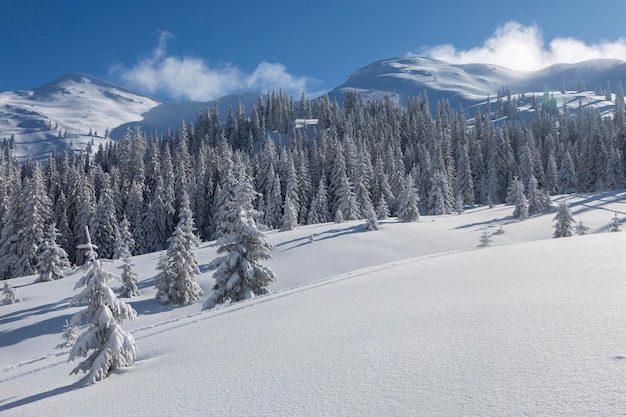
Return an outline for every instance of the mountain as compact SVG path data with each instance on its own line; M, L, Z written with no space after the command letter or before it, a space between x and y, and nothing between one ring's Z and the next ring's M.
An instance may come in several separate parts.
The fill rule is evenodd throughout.
M92 140L96 147L110 138L115 139L121 138L129 127L138 125L147 133L157 132L164 133L169 129L176 130L184 120L191 122L195 121L197 113L213 107L216 101L220 103L220 115L224 121L231 105L234 109L240 101L250 109L260 95L253 93L233 94L214 101L171 103L162 102L85 74L71 73L34 89L0 93L0 141L14 137L13 152L20 160L29 157L36 159L45 159L50 152L70 146L75 149L84 149Z
M405 106L409 98L427 93L432 109L440 99L448 99L453 109L467 108L485 101L489 96L494 100L502 89L508 88L512 94L541 95L546 91L554 92L558 101L573 100L578 107L578 99L584 99L585 106L591 99L596 102L600 99L590 90L604 89L609 81L614 93L619 82L626 79L626 62L617 60L603 59L591 60L575 64L558 64L537 71L521 72L490 64L454 64L422 57L405 57L382 60L355 71L346 82L332 90L329 95L341 103L345 90L356 90L366 99L377 99L389 95L395 103ZM586 87L582 93L578 92L581 80ZM563 88L567 93L562 97L558 96ZM611 103L595 103L603 107Z
M160 105L158 101L132 92L123 88L81 73L71 73L35 89L0 93L0 138L9 138L15 134L14 154L20 158L29 156L35 159L42 159L55 149L62 149L71 144L75 148L83 149L93 139L96 146L105 140L107 132L124 123L140 121L142 114Z
M619 415L626 407L623 383L626 349L624 257L625 233L605 233L611 217L624 211L625 192L555 196L555 203L566 201L575 216L590 227L590 235L552 239L554 210L522 221L511 218L512 206L477 207L459 215L423 216L419 222L381 221L381 231L366 232L361 221L303 226L287 232L270 231L266 235L276 248L267 264L279 277L271 286L272 294L202 312L202 301L209 296L214 280L207 266L217 255L215 242L205 242L196 250L201 272L196 279L205 292L200 302L192 305L160 305L155 299L154 281L159 252L133 258L142 294L126 301L138 312L138 320L122 324L135 338L139 353L133 365L113 372L107 379L90 386L81 381L83 374L69 375L80 359L69 363L67 350L58 350L64 323L84 306L69 305L85 269L76 269L57 281L34 284L34 276L10 279L22 302L0 306L0 415L5 416L170 416L174 415L257 416L558 416ZM476 248L484 230L492 234L492 247ZM107 264L107 269L119 275L120 260ZM114 290L122 283L110 282Z
M0 93L0 140L14 138L13 151L18 158L44 159L51 151L71 146L76 149L84 149L92 140L96 146L107 138L120 139L129 127L139 125L147 135L177 130L183 120L194 123L198 112L211 108L218 102L222 121L226 119L229 107L236 108L240 101L248 111L257 103L259 93L232 94L214 101L202 102L162 102L84 74L72 73L35 89ZM574 64L558 64L538 71L522 72L488 64L472 64L458 65L422 57L406 57L382 60L355 71L346 82L330 91L329 96L341 103L346 90L356 90L364 99L379 99L388 95L396 104L405 106L409 98L427 93L432 112L440 100L446 99L454 109L463 108L471 112L473 106L484 104L488 97L494 102L506 89L514 98L521 118L528 118L533 111L532 105L533 97L541 97L547 91L553 93L559 109L565 102L574 114L579 106L595 108L604 114L610 114L614 103L606 99L605 89L608 82L615 93L619 82L626 77L626 62L615 60L592 60ZM582 81L586 88L579 88Z

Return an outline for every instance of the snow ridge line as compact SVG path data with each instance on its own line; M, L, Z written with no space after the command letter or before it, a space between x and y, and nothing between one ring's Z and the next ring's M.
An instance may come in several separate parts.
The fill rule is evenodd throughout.
M164 326L200 316L204 316L180 324L177 328L231 313L260 304L323 286L347 280L372 273L433 258L476 250L476 248L469 248L460 250L444 252L400 260L369 267L356 270L288 288L250 300L244 300L214 309L207 315L204 310L132 330L132 334L159 328ZM68 354L70 352L66 351L51 354L6 366L0 370L0 374L50 359L57 358ZM60 361L9 377L0 379L0 383L65 363ZM135 338L139 340L169 331L170 327Z
M444 252L400 260L369 267L356 270L287 288L273 293L257 297L252 300L244 300L230 304L226 306L216 308L209 312L209 315L184 323L180 327L228 314L263 303L282 298L292 294L295 294L326 285L347 280L372 273L392 268L417 262L422 260L475 250L477 248L470 248L453 251ZM143 327L135 329L130 333L134 334L138 332L154 329L159 327L178 322L184 319L190 319L205 314L205 310L195 313ZM165 332L169 330L169 327L160 331L149 334L135 339L140 340L146 337Z

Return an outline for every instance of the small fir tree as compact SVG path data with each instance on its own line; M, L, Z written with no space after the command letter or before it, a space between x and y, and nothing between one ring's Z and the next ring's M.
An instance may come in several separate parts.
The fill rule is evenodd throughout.
M338 224L341 223L343 223L345 220L343 216L342 211L338 209L339 210L336 210L334 218L334 222Z
M492 243L491 235L486 231L488 230L484 230L480 238L480 240L478 246L480 248L488 247L491 246L491 241Z
M129 229L130 224L124 216L116 235L114 255L116 259L122 258L122 264L120 267L122 271L121 277L122 281L122 285L120 289L120 296L132 298L141 294L137 286L138 280L138 276L135 272L131 256L135 243L132 235Z
M68 321L65 322L62 338L65 341L55 347L57 349L69 349L73 347L78 337L78 326L74 325L70 325Z
M575 231L578 236L586 235L588 230L590 229L589 227L584 225L581 217L579 221L576 225L575 227Z
M82 291L72 299L72 304L87 304L86 308L73 316L67 325L64 334L67 343L70 338L66 335L72 332L71 327L75 327L83 323L87 324L87 329L75 339L70 351L68 360L72 361L79 357L88 357L72 370L71 374L76 374L80 371L87 373L87 378L90 383L94 383L105 378L114 370L122 367L126 367L133 363L137 350L133 336L121 327L123 319L136 320L136 312L129 305L118 299L108 285L109 280L118 278L113 274L104 270L103 265L96 252L97 247L92 244L88 227L85 227L87 243L78 247L86 251L85 275L76 284L75 289L84 287Z
M617 211L614 211L614 216L611 220L611 222L609 226L609 232L620 232L622 231L621 226L621 221L619 217L618 216Z
M215 271L213 275L215 282L212 293L203 306L203 310L214 308L218 304L222 304L227 301L236 302L264 294L269 293L268 285L276 280L276 275L271 269L259 262L271 258L270 252L274 247L258 229L255 222L260 214L251 206L256 194L248 180L244 178L238 185L235 192L236 198L227 204L227 211L223 217L229 221L228 232L217 240L219 254L224 254L215 259L209 264L209 268Z
M39 276L35 282L42 282L55 280L65 278L64 271L65 270L69 269L70 265L66 251L57 244L57 230L54 224L50 224L47 235L41 246L40 253L38 260L37 268L39 272Z
M14 304L21 301L17 295L18 291L11 285L9 281L5 281L3 289L3 292L4 298L2 303L6 305L10 304Z
M371 206L367 215L367 219L365 225L365 229L369 231L378 231L380 227L379 226L377 215L373 208Z
M559 204L558 211L556 215L553 220L555 223L555 230L553 236L553 238L569 237L573 235L573 228L575 222L571 211L565 202Z
M159 263L158 268L160 272L156 281L157 292L156 297L159 302L163 304L173 303L178 304L190 304L198 301L203 292L194 277L199 274L198 262L194 252L200 242L194 231L194 222L190 208L188 199L185 195L180 213L180 220L173 234L168 240L169 246L165 255Z

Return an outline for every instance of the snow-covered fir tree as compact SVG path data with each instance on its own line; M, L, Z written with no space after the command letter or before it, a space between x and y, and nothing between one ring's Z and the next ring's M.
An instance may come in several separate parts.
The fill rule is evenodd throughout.
M370 205L369 212L366 217L365 229L369 231L378 231L380 228L378 221L378 217L376 213L372 207Z
M120 224L118 235L116 236L115 253L118 259L122 258L122 264L120 267L122 270L121 278L122 282L122 286L120 288L120 296L132 298L141 294L137 286L138 280L138 276L134 269L134 264L131 257L134 240L130 232L128 219L124 218Z
M429 214L433 215L450 214L452 210L452 195L446 176L441 173L434 173L431 178L431 186L428 205L429 209Z
M576 223L575 230L576 234L580 236L588 234L587 233L587 232L590 228L583 223L582 218L581 218L577 224Z
M36 282L42 282L55 280L65 278L64 271L70 268L70 264L66 251L57 244L57 230L54 224L50 224L46 237L40 248L40 252L37 267L39 275Z
M323 176L319 181L318 189L311 203L311 206L308 214L307 219L308 224L324 223L329 221L330 219L328 204L328 197L326 185L326 181Z
M271 258L270 252L274 247L258 229L254 220L260 216L252 204L256 194L247 178L242 178L236 189L236 199L228 203L223 217L229 221L228 232L218 239L218 254L223 254L209 263L209 268L215 271L213 275L215 282L210 296L203 305L203 310L212 308L227 301L236 302L268 293L268 285L276 280L276 274L269 268L260 262Z
M113 259L118 259L123 258L127 251L132 254L135 245L135 241L133 236L130 230L130 223L125 215L116 231L113 254Z
M616 210L609 226L609 232L620 232L622 231L621 226L621 220L618 215L617 211Z
M528 206L528 200L524 192L524 187L522 183L517 179L513 179L510 184L508 193L506 201L507 203L515 206L513 217L522 220L527 219L529 215Z
M20 230L18 232L19 241L18 246L17 275L27 275L35 273L38 259L40 245L43 243L47 225L52 215L52 203L46 192L45 182L39 163L36 163L33 170L32 177L25 183L25 198L22 207Z
M528 211L529 215L546 212L552 208L552 203L549 194L538 188L536 177L530 175L529 181L527 187L527 193L526 193L528 204Z
M407 173L402 189L398 198L398 214L397 216L399 221L418 221L420 217L418 204L419 202L419 198L417 194L412 176Z
M553 238L569 237L573 235L574 229L574 225L575 221L572 213L570 209L565 202L559 204L557 213L553 220L555 223L555 230L553 234Z
M54 348L59 349L71 349L74 345L78 337L78 333L79 327L78 325L70 325L67 320L63 328L64 330L62 334L62 339L65 340Z
M385 197L381 195L379 199L376 208L377 219L382 220L388 219L390 215L390 211L387 203Z
M279 231L287 231L292 230L297 227L298 223L297 222L297 212L295 207L292 202L291 197L287 196L284 203L283 208L283 217L281 226Z
M133 363L137 352L137 348L133 336L122 328L122 322L127 319L136 320L136 313L132 307L117 298L114 293L108 285L109 281L119 278L104 269L103 265L96 252L97 247L92 244L88 227L86 227L86 244L80 245L85 251L86 261L84 267L86 271L76 284L75 289L83 288L81 292L72 299L72 304L86 304L86 308L75 314L67 325L74 327L84 323L87 327L76 339L70 350L68 361L72 361L81 357L87 357L73 369L71 374L76 374L81 371L86 373L87 382L94 383L105 378L116 369L129 366Z
M2 293L3 293L4 297L2 304L8 305L9 304L14 304L21 301L17 295L18 291L13 287L11 283L7 280L8 281L5 281Z
M189 304L197 302L203 293L195 278L199 273L198 261L194 252L200 242L194 231L194 222L187 197L183 196L179 222L172 236L168 239L169 245L165 255L159 263L158 268L160 272L156 280L156 299L163 304Z
M112 192L107 179L104 186L100 191L100 197L97 204L93 222L93 237L94 243L99 249L101 257L105 259L113 259L114 255L115 238L118 232L118 225Z
M491 246L492 241L491 236L487 231L488 230L484 230L480 238L479 243L477 247L482 248Z

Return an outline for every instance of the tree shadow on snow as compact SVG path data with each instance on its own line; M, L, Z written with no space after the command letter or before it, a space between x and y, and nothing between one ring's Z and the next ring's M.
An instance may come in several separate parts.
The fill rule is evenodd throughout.
M66 298L57 302L35 306L31 308L24 309L18 310L8 314L4 315L0 318L0 325L9 323L20 320L26 317L30 316L43 314L60 310L68 308L71 298Z
M71 314L54 317L28 325L5 331L0 332L0 347L7 347L31 338L41 336L47 334L51 334L55 333L59 334L59 343L62 341L60 335L63 331L63 327L67 321L71 320L72 314Z
M363 222L349 227L333 229L320 233L284 242L276 245L277 248L298 242L298 244L286 248L281 251L283 252L316 242L352 234L368 232Z
M0 400L0 412L31 404L51 397L59 395L76 390L88 385L84 379L81 380L69 385L52 389L45 392L38 393L15 401L4 403L6 401L10 399Z
M480 222L471 223L460 225L454 228L456 230L471 228L476 228L481 229L485 226L491 226L495 227L496 226L509 224L514 223L519 221L519 219L515 219L512 215L501 218L490 219ZM515 209L511 206L511 210Z
M141 315L149 315L154 314L161 313L172 310L181 306L177 304L162 304L158 302L155 298L149 298L141 300L135 301L131 299L127 301L132 308L136 311L138 316Z

